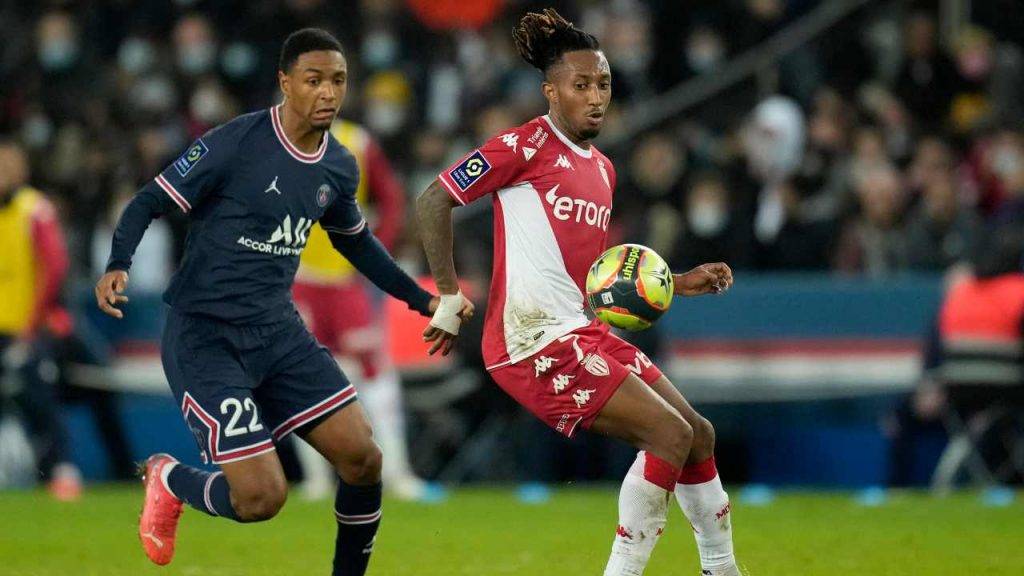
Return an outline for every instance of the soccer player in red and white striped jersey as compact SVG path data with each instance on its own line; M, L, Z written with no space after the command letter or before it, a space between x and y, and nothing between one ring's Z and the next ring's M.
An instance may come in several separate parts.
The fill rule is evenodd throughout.
M605 248L616 174L611 162L590 143L600 132L611 94L610 67L596 39L550 10L525 15L515 30L515 43L521 57L544 73L543 92L550 105L549 113L496 136L443 172L416 202L421 236L442 301L425 334L433 352L448 352L466 306L458 287L452 256L451 209L489 195L494 207L495 258L482 347L489 372L501 388L558 432L570 437L581 427L629 442L641 451L622 484L619 502L619 522L605 576L640 575L666 522L668 496L674 492L695 533L704 575L734 576L739 574L733 554L728 496L722 488L713 458L714 430L643 353L610 333L608 327L584 315L584 287L588 268ZM726 291L732 282L731 270L723 263L707 264L674 277L677 294L688 296Z

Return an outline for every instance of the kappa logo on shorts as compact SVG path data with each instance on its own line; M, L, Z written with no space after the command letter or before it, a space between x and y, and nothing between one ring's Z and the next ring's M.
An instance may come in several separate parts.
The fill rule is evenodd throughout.
M539 377L539 376L547 371L553 365L556 360L555 358L545 356L541 356L535 360L535 377Z
M558 394L565 390L566 387L570 385L570 380L574 378L574 376L566 374L558 374L552 378L553 386L555 394Z
M584 406L590 401L592 393L596 392L596 389L579 389L574 392L572 397L578 408L582 408Z
M174 166L181 177L186 176L191 169L208 153L209 149L201 139L198 139L183 155L174 162Z
M455 184L464 192L492 168L483 154L480 150L476 150L457 166L449 171L448 175Z

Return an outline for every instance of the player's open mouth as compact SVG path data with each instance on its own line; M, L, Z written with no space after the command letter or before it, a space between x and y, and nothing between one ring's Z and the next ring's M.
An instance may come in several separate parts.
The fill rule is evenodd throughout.
M322 109L314 112L313 118L320 119L333 118L336 113L336 109Z
M592 112L587 114L587 118L590 122L594 124L598 124L603 121L604 113L602 112Z

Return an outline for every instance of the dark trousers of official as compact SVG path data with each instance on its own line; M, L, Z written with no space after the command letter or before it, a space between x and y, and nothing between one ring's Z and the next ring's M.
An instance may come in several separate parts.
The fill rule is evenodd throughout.
M8 335L0 335L0 416L16 413L25 425L36 459L37 470L44 481L50 479L55 465L68 459L68 433L61 418L61 408L57 385L59 372L54 358L52 342L46 337L36 338L24 349L15 354L16 339Z

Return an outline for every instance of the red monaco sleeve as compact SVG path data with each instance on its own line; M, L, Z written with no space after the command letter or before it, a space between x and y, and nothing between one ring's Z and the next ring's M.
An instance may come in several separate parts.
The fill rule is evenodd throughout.
M450 167L440 173L438 179L451 196L460 204L464 205L484 196L519 182L528 161L521 149L521 144L525 144L528 137L523 132L521 127L492 138L479 148L471 152Z
M36 301L29 330L34 330L40 326L48 313L55 304L68 270L69 262L67 250L62 231L53 206L48 201L43 199L32 218L32 237L39 277L37 284Z

